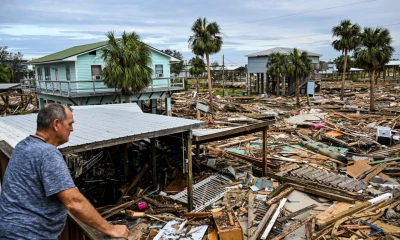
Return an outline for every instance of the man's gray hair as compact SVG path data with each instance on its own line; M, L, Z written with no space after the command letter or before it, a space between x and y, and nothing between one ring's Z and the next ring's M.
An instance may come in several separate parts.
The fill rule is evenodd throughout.
M73 110L72 109L66 106L56 103L51 103L46 105L46 106L39 110L37 118L37 131L46 130L50 128L54 120L58 119L61 123L64 121L66 117L66 113L65 108L67 108L71 111Z

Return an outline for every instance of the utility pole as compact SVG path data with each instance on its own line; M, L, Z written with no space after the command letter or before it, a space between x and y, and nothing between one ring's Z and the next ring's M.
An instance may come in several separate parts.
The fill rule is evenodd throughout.
M222 66L223 74L222 72L223 84L223 97L225 97L225 83L224 68L224 54L223 57L223 61Z

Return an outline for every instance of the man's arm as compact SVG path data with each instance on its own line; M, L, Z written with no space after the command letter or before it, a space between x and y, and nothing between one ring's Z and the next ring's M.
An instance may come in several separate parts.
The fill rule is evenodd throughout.
M112 237L122 237L127 239L129 231L125 225L111 225L103 218L101 216L84 196L80 192L77 187L74 187L57 193L58 197L66 208L68 210L75 216L84 223Z

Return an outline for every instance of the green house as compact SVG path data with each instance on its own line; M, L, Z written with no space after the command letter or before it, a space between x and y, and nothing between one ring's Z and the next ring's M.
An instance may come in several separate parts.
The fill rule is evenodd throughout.
M119 89L109 88L103 82L101 71L105 67L105 63L101 57L102 49L107 47L107 41L77 46L61 51L33 60L27 63L35 66L35 87L29 86L29 89L37 92L39 101L39 107L43 107L45 103L56 102L71 105L92 105L116 103L124 102L124 98ZM148 46L151 51L152 62L150 67L154 70L151 84L141 92L135 93L130 97L130 102L137 102L141 104L143 100L152 100L155 104L157 99L164 99L170 110L170 94L184 89L184 82L183 78L177 79L170 78L170 63L181 61L150 46Z

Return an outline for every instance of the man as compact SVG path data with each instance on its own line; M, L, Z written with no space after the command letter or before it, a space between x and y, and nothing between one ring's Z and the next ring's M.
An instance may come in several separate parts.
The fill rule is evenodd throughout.
M35 135L29 136L17 144L12 155L5 173L0 200L0 239L57 239L64 227L67 215L66 209L83 222L96 229L112 237L119 237L128 238L129 229L124 225L112 225L102 218L94 208L75 186L65 162L57 147L67 142L70 134L73 130L73 116L70 109L59 104L48 104L39 111L37 118L37 130Z

